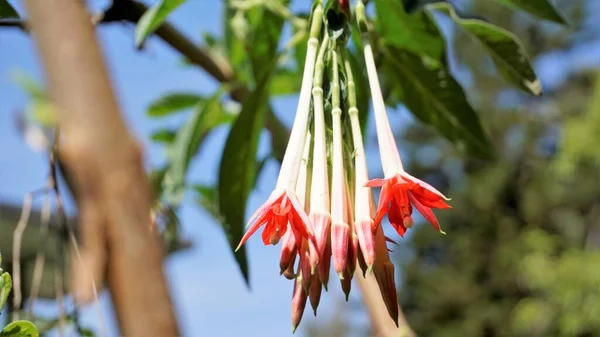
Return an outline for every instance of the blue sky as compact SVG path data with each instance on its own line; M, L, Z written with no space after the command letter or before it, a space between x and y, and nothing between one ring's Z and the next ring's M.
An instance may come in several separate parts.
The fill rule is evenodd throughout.
M194 247L169 259L165 267L183 336L213 335L218 336L259 335L265 337L291 335L290 311L291 283L278 275L279 247L265 247L259 240L251 239L248 244L252 290L246 288L220 228L201 208L195 206L192 196L188 196L180 214L183 226L183 235L194 242ZM115 24L98 28L98 34L122 109L131 128L143 144L146 151L146 161L149 167L162 161L165 156L161 148L150 143L148 137L152 131L165 124L174 125L182 121L181 117L164 121L145 118L145 109L150 102L167 92L176 91L193 91L210 94L217 84L200 70L181 66L179 56L158 39L151 39L143 52L136 51L133 45L133 26ZM23 141L14 124L14 112L25 107L29 98L12 80L11 73L16 70L24 71L38 80L43 78L32 40L26 35L16 30L0 30L0 181L0 201L20 203L25 193L43 185L46 175L45 154L33 152ZM600 45L591 43L577 48L555 52L541 57L535 64L545 88L552 88L566 79L565 75L583 67L597 67L600 63ZM189 0L169 18L187 35L199 41L204 31L219 34L221 26L221 0ZM227 134L227 129L220 129L210 136L201 154L193 164L191 180L201 183L212 183L216 181L221 146ZM274 184L278 166L271 162L261 174L257 190L252 195L247 209L250 213L267 198ZM319 319L325 321L342 300L342 294L338 287L332 286L321 302ZM274 102L277 111L284 121L290 125L297 98L289 97ZM102 305L104 318L114 327L108 297L103 294ZM97 317L93 308L85 308L84 321L92 326L97 326ZM309 307L297 335L303 336L303 326L315 322ZM377 173L378 159L376 151L369 151L371 171ZM362 311L353 310L352 320L366 323L366 317ZM108 1L89 1L94 11L105 7ZM405 115L392 114L392 123L396 125L404 121ZM269 140L267 135L261 141L261 152L266 153Z
M183 236L194 241L194 248L168 259L165 268L183 336L236 336L240 335L281 336L291 335L290 306L292 283L278 275L279 247L264 247L261 241L252 239L248 244L252 290L248 290L241 277L221 229L201 208L195 206L192 195L188 197L180 215L183 225ZM145 109L150 102L169 91L192 91L209 94L217 84L200 70L181 66L179 56L157 38L150 39L144 52L137 52L133 45L133 26L115 24L98 28L98 34L119 101L128 123L145 147L148 166L161 162L165 158L161 147L151 145L148 139L152 131L165 124L177 125L181 118L164 121L152 120L145 117ZM43 77L32 40L20 31L5 29L0 31L0 140L0 201L5 202L20 203L25 193L43 185L46 175L45 154L32 151L24 142L15 127L14 112L27 107L28 97L12 80L14 71L22 71L41 81ZM173 14L170 20L190 37L199 41L204 31L219 34L221 23L221 0L189 1ZM212 183L216 181L221 146L227 134L227 129L220 129L210 136L201 155L193 164L191 179L203 183ZM278 166L271 162L261 175L258 191L252 194L247 211L255 209L266 199L275 182ZM334 286L321 302L319 318L325 319L337 301L342 301L342 291ZM292 122L290 112L295 111L296 97L291 97L275 101L276 110L289 114L282 116L286 123ZM102 300L103 315L110 325L115 326L108 299L105 293ZM85 308L84 321L91 326L97 326L97 315L94 308ZM303 326L314 321L309 307L296 335L303 336ZM102 9L109 1L90 1L92 9ZM265 151L268 145L268 136L261 141L261 152ZM44 313L49 312L51 307L42 305ZM20 10L22 4L13 1Z

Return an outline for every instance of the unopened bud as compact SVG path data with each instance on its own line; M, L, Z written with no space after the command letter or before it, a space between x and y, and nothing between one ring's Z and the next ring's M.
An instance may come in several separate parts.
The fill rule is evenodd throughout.
M334 268L339 276L343 279L343 274L346 268L347 263L348 251L348 247L349 225L344 223L334 223L331 227L331 245Z
M312 276L311 284L309 292L309 300L315 316L317 315L317 309L320 302L320 300L322 289L322 285L320 280L316 276Z
M302 280L299 276L294 283L294 287L292 301L292 308L291 312L292 316L293 334L296 330L301 321L305 309L307 298L307 293L303 290L302 285Z
M328 285L330 268L331 258L332 255L330 242L327 242L323 255L318 266L318 270L319 278L326 292L328 289Z
M345 295L345 298L346 302L348 301L350 292L351 291L352 277L352 272L351 274L347 268L343 273L343 278L340 279L342 289Z

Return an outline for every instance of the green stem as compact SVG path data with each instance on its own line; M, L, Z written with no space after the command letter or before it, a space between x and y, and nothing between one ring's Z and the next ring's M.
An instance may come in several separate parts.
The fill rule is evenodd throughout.
M368 29L367 18L365 11L365 2L369 2L367 1L363 1L359 0L356 5L355 16L356 14L357 22L358 26L361 33L368 33Z

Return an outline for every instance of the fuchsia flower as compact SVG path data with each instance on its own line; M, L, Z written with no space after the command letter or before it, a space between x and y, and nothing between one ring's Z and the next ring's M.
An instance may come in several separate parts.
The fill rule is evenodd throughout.
M318 0L312 16L305 66L298 106L288 145L282 163L276 187L266 202L250 218L248 230L241 240L240 246L262 227L262 243L274 245L281 241L280 273L294 282L291 313L294 332L300 323L308 299L316 315L323 287L327 290L331 263L339 276L342 289L348 300L353 278L358 264L364 277L375 277L390 317L398 324L398 308L394 266L390 260L387 242L394 242L384 236L381 223L385 215L401 237L413 224L412 212L414 206L434 228L441 232L440 225L432 210L450 208L444 195L428 184L405 172L388 120L369 40L363 41L364 52L372 98L381 160L385 178L369 180L352 70L339 42L322 30L323 18L322 1ZM357 1L356 14L362 34L367 32L365 9L363 1ZM379 204L376 208L371 187L382 187ZM349 0L339 0L339 9L350 17ZM324 77L331 81L330 91L325 96L322 85ZM325 118L331 118L331 138L327 133ZM332 77L327 77L324 71L329 63L332 67ZM345 84L347 102L342 100L340 88ZM331 107L330 116L326 114L325 106ZM353 162L347 157L351 151Z
M375 65L371 45L365 42L364 49L365 62L367 69L373 104L380 153L385 179L375 179L366 184L367 187L377 187L382 186L378 208L374 223L375 227L379 225L383 217L387 214L390 222L399 234L403 236L408 228L412 227L413 223L412 214L412 206L413 204L426 220L430 222L435 229L443 233L431 208L443 209L452 208L445 201L450 200L430 185L412 176L404 171L402 163L388 119Z
M428 184L418 179L411 176L405 172L401 172L388 179L375 179L370 181L366 186L371 187L378 187L382 186L379 203L375 220L375 224L379 224L385 215L388 214L388 219L399 235L403 236L408 228L413 227L412 210L412 204L431 225L437 230L444 233L441 229L438 221L432 211L432 208L443 209L452 208L444 200L448 200L438 191Z
M298 201L295 190L301 164L303 151L307 136L311 97L312 81L319 42L318 36L320 35L322 22L322 8L318 5L314 13L315 18L312 22L310 37L308 41L307 52L299 101L289 140L281 166L276 188L268 199L255 213L249 220L250 228L242 238L236 250L240 248L260 227L265 226L262 236L265 245L278 243L282 236L286 233L288 221L294 234L300 236L295 239L297 243L302 242L301 238L307 238L314 242L314 236L308 216Z

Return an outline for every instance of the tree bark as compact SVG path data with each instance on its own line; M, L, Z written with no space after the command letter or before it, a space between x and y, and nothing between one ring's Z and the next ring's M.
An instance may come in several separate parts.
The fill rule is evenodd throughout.
M73 177L80 215L83 265L74 263L74 294L78 300L88 300L92 293L91 281L101 282L106 268L108 272L108 282L121 330L121 336L178 336L179 332L162 269L163 254L159 240L152 232L150 215L151 191L142 163L142 154L139 145L129 132L120 114L89 17L82 0L27 0L26 5L30 18L30 28L36 40L47 76L50 91L58 112L62 138L60 151L69 172Z

